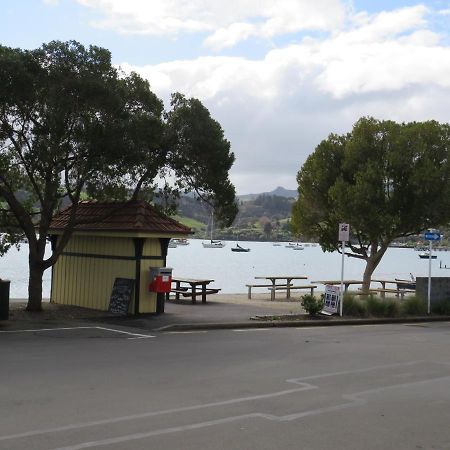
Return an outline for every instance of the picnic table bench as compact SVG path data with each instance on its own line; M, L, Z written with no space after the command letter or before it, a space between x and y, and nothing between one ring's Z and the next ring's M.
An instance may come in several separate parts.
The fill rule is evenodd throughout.
M215 280L211 279L200 279L182 278L176 277L178 278L172 278L172 282L175 283L175 287L172 287L170 293L175 293L175 299L179 301L180 296L187 297L191 298L192 303L195 303L197 299L201 295L202 303L206 303L207 295L214 294L218 293L221 289L217 288L211 288L207 286ZM197 288L200 287L199 291Z
M378 289L368 289L371 291L380 293L383 298L386 293L391 293L395 294L403 300L405 293L415 293L415 289L410 288L416 284L412 281L402 280L398 280L372 279L373 282L379 282L382 287ZM388 284L392 284L396 286L395 288L387 288L386 285Z
M268 276L259 276L254 279L261 279L270 280L272 284L268 286L271 293L271 301L275 300L275 294L276 288L278 288L286 290L286 298L290 299L290 292L292 284L292 280L304 280L308 278L306 276L286 275L272 275ZM278 285L275 283L279 280L286 280L286 282Z
M275 292L278 291L284 291L289 289L289 294L291 290L296 290L309 289L312 296L313 294L314 296L314 291L317 287L317 285L306 285L296 286L292 285L288 287L286 286L277 286L273 287L273 286L268 288L271 293L271 299L273 300L275 297ZM286 298L290 298L290 296Z
M274 286L271 284L246 284L246 286L248 289L248 299L251 299L251 292L252 288L270 288ZM285 284L283 285L276 285L276 286L281 288L282 287L287 288L287 285Z

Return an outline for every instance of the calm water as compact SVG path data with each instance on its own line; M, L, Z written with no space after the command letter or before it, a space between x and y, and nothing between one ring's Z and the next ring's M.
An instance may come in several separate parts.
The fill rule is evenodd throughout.
M174 275L181 277L202 278L210 278L215 280L214 285L222 289L222 293L243 293L247 291L245 284L252 284L255 276L274 275L306 275L310 280L331 279L340 279L341 267L341 255L337 253L325 253L318 247L307 247L302 251L298 251L264 242L239 242L242 246L251 248L250 253L239 253L230 251L236 243L230 241L223 249L207 249L202 247L201 240L190 240L190 245L169 249L167 261L167 266L174 268ZM402 278L409 279L411 273L415 276L428 276L428 260L420 259L417 252L412 249L399 249L393 248L388 250L375 273L376 277L389 278ZM19 251L13 249L0 259L0 278L11 280L11 298L26 298L28 278L28 246L24 243ZM364 262L346 256L344 278L361 279L364 268ZM450 267L450 252L436 252L437 258L432 261L432 276L450 276L450 270L439 269L439 262ZM51 271L47 270L44 275L44 283L43 292L45 298L50 296Z

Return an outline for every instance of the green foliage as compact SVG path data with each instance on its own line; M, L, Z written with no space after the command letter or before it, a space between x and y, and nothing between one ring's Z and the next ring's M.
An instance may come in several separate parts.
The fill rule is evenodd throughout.
M343 303L343 316L362 317L367 317L368 315L367 303L353 295L345 295Z
M427 313L427 306L425 302L421 298L414 296L405 297L401 304L401 310L402 314L407 315L419 315L417 316L423 315Z
M302 296L301 297L301 305L310 316L314 316L318 314L323 308L323 299L321 298L319 299L310 294L306 294Z
M367 301L367 311L370 316L379 317L398 317L400 314L400 305L398 301L390 299L382 299L375 296L368 296Z
M318 240L324 250L333 251L339 248L337 232L339 223L349 223L351 227L351 253L367 262L365 277L366 283L392 240L396 238L416 233L428 228L448 224L450 217L450 126L432 121L399 124L391 121L379 121L372 118L362 118L354 126L352 132L341 136L333 134L321 142L307 159L297 176L299 197L293 207L292 224L295 232Z
M431 305L431 311L433 314L444 315L450 315L450 299L448 299L436 304Z
M226 226L231 225L237 213L238 209L235 199L235 189L228 177L228 172L235 161L235 156L230 150L230 143L225 138L220 124L211 117L209 112L199 100L192 98L188 99L181 94L177 93L172 95L171 105L173 109L166 114L165 144L169 150L168 156L168 163L177 175L177 186L186 191L194 190L198 196L208 203L214 208L216 220Z
M151 196L156 178L169 176L178 181L175 187L164 190L176 196L180 189L194 190L214 206L220 219L225 223L231 223L236 215L235 190L228 177L228 172L234 161L234 156L219 124L211 118L208 110L197 99L186 99L179 94L173 95L171 112L164 113L162 101L151 91L148 82L135 73L126 76L112 65L110 51L94 46L86 47L75 41L64 42L54 41L35 50L27 51L0 46L0 201L5 205L0 216L0 230L7 233L0 242L0 252L8 249L4 238L13 243L17 236L24 233L29 240L31 279L37 284L29 289L34 309L40 309L42 295L40 281L43 271L54 263L70 237L76 223L76 206L83 195L97 199L120 200L141 195ZM50 257L45 259L45 246L52 217L60 207L63 199L72 203L74 214ZM163 206L170 206L170 202L162 202Z

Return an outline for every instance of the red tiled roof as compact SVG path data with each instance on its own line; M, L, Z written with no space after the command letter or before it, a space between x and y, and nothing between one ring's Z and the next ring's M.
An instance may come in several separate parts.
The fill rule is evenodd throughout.
M176 234L191 234L191 229L173 219L162 214L145 201L107 202L84 201L78 204L76 214L78 224L75 226L74 230L91 231L105 231L142 232ZM68 223L72 206L69 206L56 215L53 219L50 226L50 231L59 231L65 229Z

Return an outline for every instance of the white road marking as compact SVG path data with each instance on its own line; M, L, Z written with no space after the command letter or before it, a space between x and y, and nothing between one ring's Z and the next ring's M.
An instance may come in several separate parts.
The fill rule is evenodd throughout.
M231 331L238 332L243 332L260 331L269 331L273 328L271 327L267 327L265 328L257 328L239 329L234 329Z
M147 335L135 333L128 332L120 330L102 327L96 326L80 326L78 327L68 327L50 328L34 329L12 330L0 330L0 333L21 333L40 332L57 331L78 330L87 329L96 330L100 330L133 336L133 338L128 339L134 339L153 338L157 336L151 335Z
M358 398L361 396L379 392L391 389L406 388L414 386L446 380L450 380L450 375L445 377L433 378L412 382L392 385L381 387L341 396L348 401L337 405L309 410L282 416L256 412L242 415L232 416L214 420L199 422L182 426L165 428L148 432L135 433L121 436L94 441L86 442L64 447L60 447L53 450L78 450L95 447L105 446L167 434L198 429L254 418L258 418L276 422L289 422L303 418L330 412L341 411L350 407L357 407L368 403L367 399Z
M195 330L191 331L173 331L165 332L165 334L204 334L208 332L209 331L203 330Z
M284 396L304 391L308 391L320 388L307 382L312 380L335 376L367 372L376 370L406 366L422 363L424 361L410 361L412 362L384 365L379 365L361 369L337 372L318 374L299 378L289 379L285 382L297 384L297 388L246 397L240 397L222 401L157 411L143 413L88 422L67 425L59 427L29 431L10 435L0 436L0 441L4 441L8 440L66 431L129 421L170 414L186 412L221 406L237 404L251 401ZM304 412L294 414L296 418L330 411L334 411L337 407L342 409L355 404L355 400L351 398L351 402L318 410L302 411ZM148 437L158 434L164 434L168 432L182 431L184 429L191 429L189 424L186 428L182 428L159 430L148 433L144 437ZM246 417L275 417L277 416L263 415L257 413L244 416ZM84 442L84 447L68 447L64 450L88 448ZM210 426L209 425L194 424L193 427L198 428L202 426ZM105 444L89 444L89 446L101 445ZM214 420L211 424L221 423ZM286 418L282 420L294 420ZM130 440L139 438L132 437ZM292 416L283 416L288 418Z

